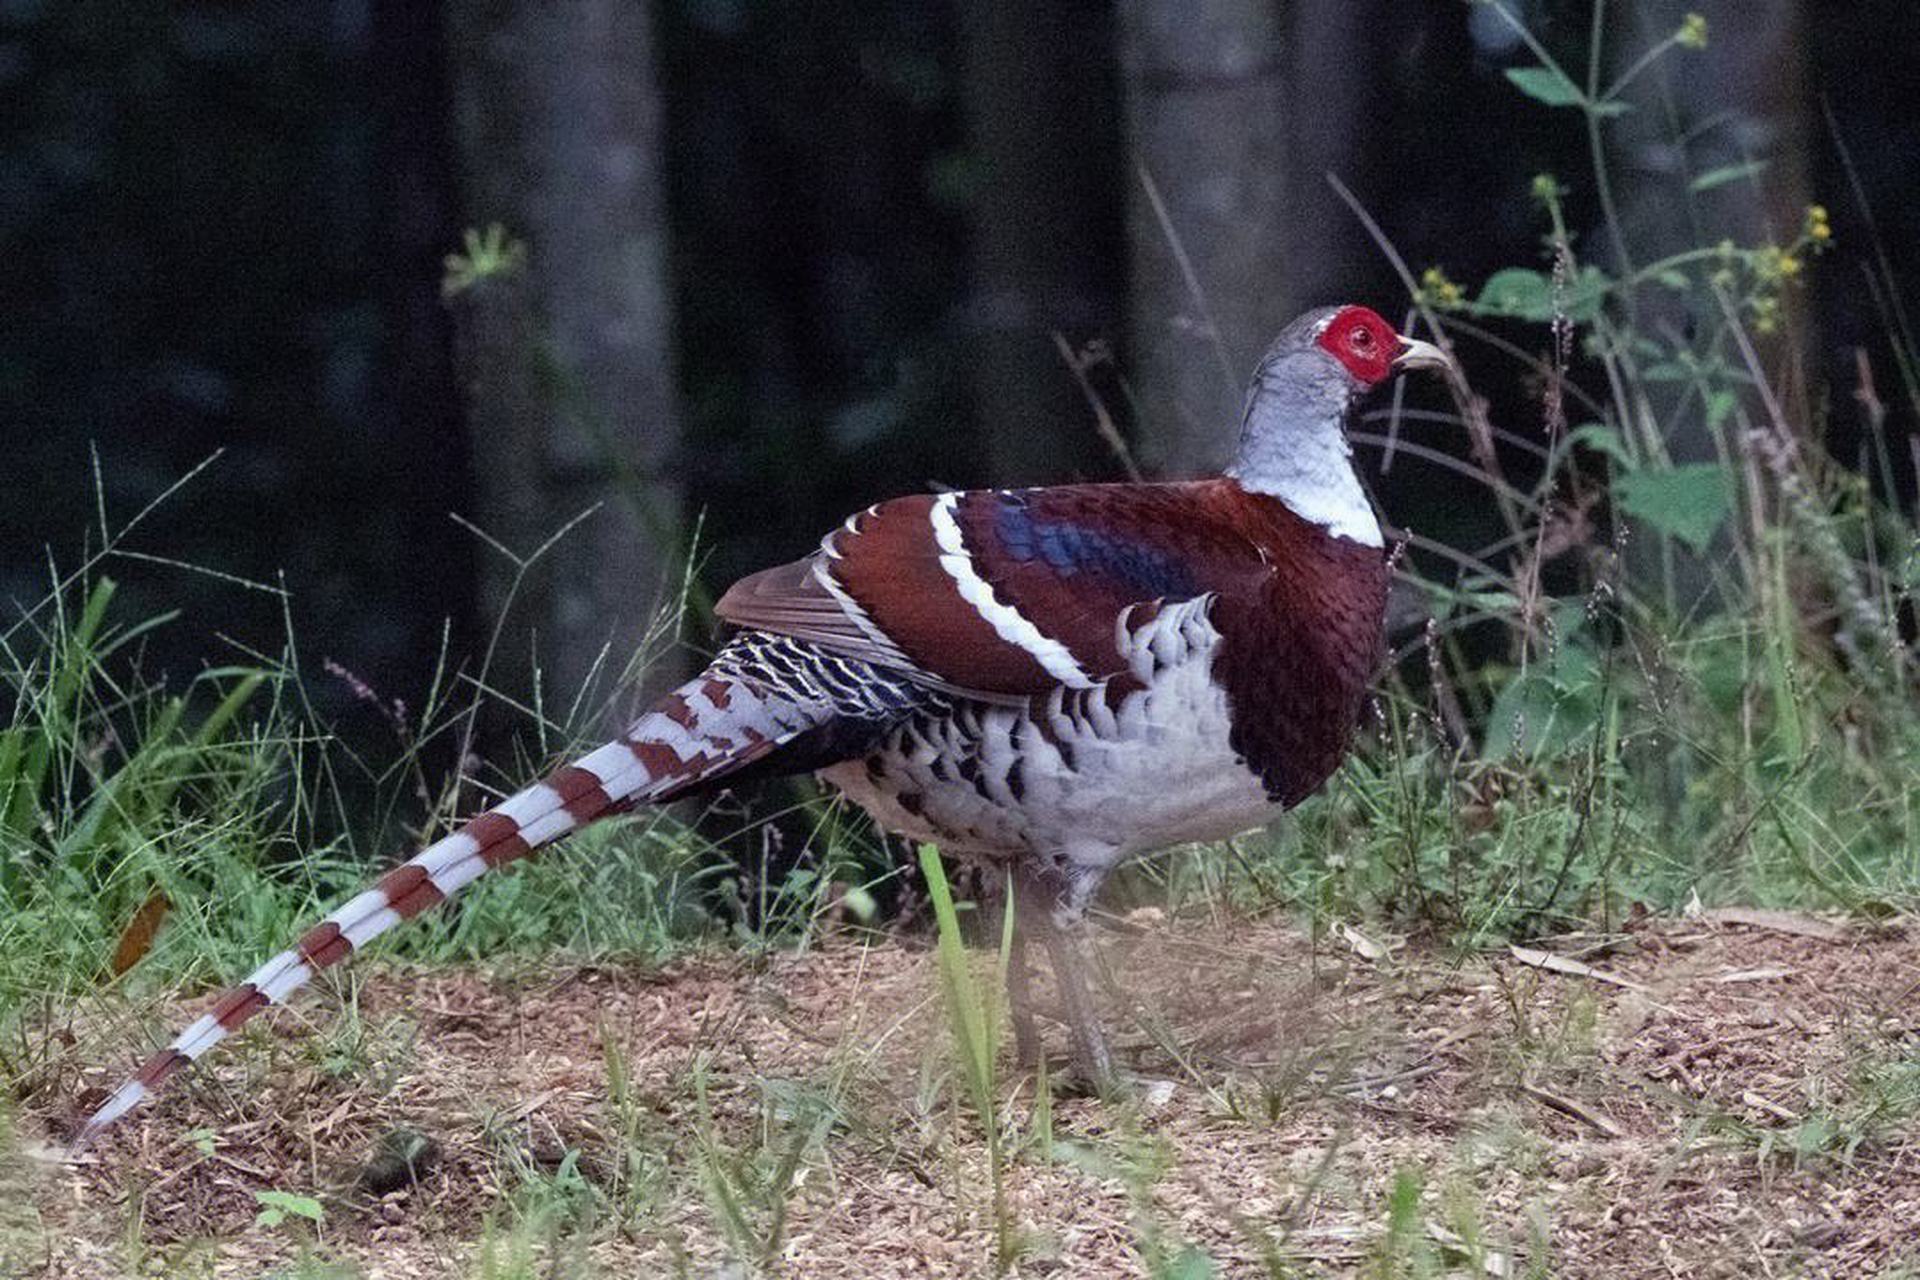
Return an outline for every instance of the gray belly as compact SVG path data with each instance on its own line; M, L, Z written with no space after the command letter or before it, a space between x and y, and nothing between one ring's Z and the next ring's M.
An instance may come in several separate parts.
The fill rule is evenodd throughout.
M1202 646L1169 665L1154 668L1147 684L1109 702L1105 688L1059 693L1043 705L960 704L953 713L903 724L873 756L824 770L821 776L892 831L963 853L1009 858L1029 854L1101 866L1178 843L1223 838L1262 824L1280 811L1251 771L1231 752L1226 697L1211 678L1210 646Z

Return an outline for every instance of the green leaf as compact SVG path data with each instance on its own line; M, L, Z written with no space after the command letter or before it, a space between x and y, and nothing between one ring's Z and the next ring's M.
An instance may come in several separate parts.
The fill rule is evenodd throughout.
M1590 322L1597 318L1606 295L1613 282L1605 273L1596 267L1587 266L1582 268L1566 292L1564 303L1569 317L1578 322Z
M270 1227L279 1225L289 1216L297 1216L319 1225L325 1217L323 1206L315 1198L282 1191L264 1190L254 1192L255 1199L263 1207L256 1218L256 1224Z
M1832 1122L1826 1116L1816 1115L1806 1120L1793 1131L1793 1142L1797 1154L1804 1156L1819 1152L1830 1144L1835 1136Z
M1577 86L1562 73L1545 67L1508 68L1504 74L1522 92L1534 100L1551 107L1580 106L1586 102L1585 96Z
M865 887L853 886L843 890L839 904L862 924L870 924L876 919L878 912L878 905L874 897Z
M1539 272L1521 268L1509 268L1495 273L1483 285L1477 305L1495 312L1530 319L1551 319L1551 288L1549 279Z
M1469 590L1446 593L1451 603L1460 608L1492 613L1509 613L1519 609L1519 598L1507 590L1489 590Z
M1755 160L1747 162L1716 167L1698 175L1689 184L1689 190L1694 193L1703 193L1725 185L1757 177L1766 167L1766 160Z
M1604 693L1599 661L1588 643L1575 641L1568 632L1555 652L1523 673L1511 673L1498 691L1487 725L1483 750L1485 759L1498 760L1515 754L1533 760L1561 753L1586 740L1600 722Z
M1635 467L1636 462L1620 432L1600 422L1590 422L1579 425L1567 434L1568 444L1580 444L1610 456L1627 468Z
M1195 1247L1188 1245L1166 1265L1165 1269L1159 1273L1163 1280L1215 1280L1219 1273L1213 1260Z
M1477 307L1486 312L1541 322L1550 322L1556 314L1554 284L1550 277L1540 272L1522 268L1509 268L1497 272L1486 281L1476 302ZM1569 317L1580 322L1590 321L1597 316L1611 280L1597 268L1585 266L1563 292L1559 302Z
M1717 463L1684 464L1665 471L1640 471L1618 478L1613 493L1620 509L1665 534L1679 539L1698 552L1705 551L1732 508L1733 486L1727 471Z

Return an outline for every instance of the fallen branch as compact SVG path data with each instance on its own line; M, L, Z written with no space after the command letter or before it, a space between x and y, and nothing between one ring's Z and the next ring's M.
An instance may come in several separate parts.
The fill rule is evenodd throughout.
M1626 1131L1604 1114L1584 1107L1574 1101L1523 1081L1518 1086L1520 1092L1550 1108L1587 1125L1609 1138L1623 1138Z

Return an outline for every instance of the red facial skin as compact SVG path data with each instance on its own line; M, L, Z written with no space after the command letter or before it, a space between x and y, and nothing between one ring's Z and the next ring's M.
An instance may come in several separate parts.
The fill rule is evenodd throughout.
M1364 386L1370 387L1386 379L1392 373L1392 363L1403 342L1391 325L1371 309L1358 305L1347 307L1336 314L1317 340L1319 345L1331 354Z

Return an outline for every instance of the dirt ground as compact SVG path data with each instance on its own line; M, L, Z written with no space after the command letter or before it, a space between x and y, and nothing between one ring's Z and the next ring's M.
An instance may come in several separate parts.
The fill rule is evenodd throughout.
M508 973L371 971L224 1047L182 1087L71 1164L52 1145L72 1115L46 1091L18 1108L14 1150L0 1157L0 1263L19 1276L258 1275L305 1258L316 1275L419 1277L497 1275L931 1277L993 1275L1003 1245L1013 1276L1205 1275L1190 1247L1227 1275L1860 1276L1898 1274L1920 1255L1920 1166L1912 1139L1920 1108L1920 930L1738 911L1467 955L1341 931L1313 940L1288 927L1141 913L1099 939L1113 981L1108 1015L1137 1079L1124 1099L1062 1095L1036 1106L1035 1080L999 1060L1004 1209L996 1214L985 1133L961 1095L933 954L910 943L831 940L803 954L695 957L660 971L589 969ZM368 1160L397 1131L426 1135L431 1156L417 1184ZM324 1217L259 1224L262 1190L312 1197Z

